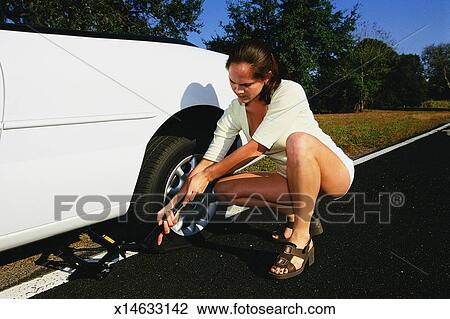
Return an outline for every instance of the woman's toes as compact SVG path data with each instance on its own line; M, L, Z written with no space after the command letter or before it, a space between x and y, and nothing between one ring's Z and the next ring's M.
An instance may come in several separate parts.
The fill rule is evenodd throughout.
M286 228L284 232L285 238L290 238L292 234L293 230L289 228Z

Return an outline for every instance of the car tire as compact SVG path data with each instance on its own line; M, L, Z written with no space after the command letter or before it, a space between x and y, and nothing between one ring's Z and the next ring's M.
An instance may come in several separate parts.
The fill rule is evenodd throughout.
M134 240L136 236L141 237L147 233L154 227L156 220L156 213L177 193L177 189L181 188L184 183L187 176L203 157L209 143L198 143L194 140L181 136L156 136L151 140L147 146L139 175L129 209L127 215L127 222L132 226L128 228L131 236ZM236 139L228 153L232 152L240 145L240 139L238 135ZM184 173L184 175L180 172L179 176L173 176L174 170L180 171L180 167ZM172 187L173 191L165 192ZM185 177L180 179L180 176Z

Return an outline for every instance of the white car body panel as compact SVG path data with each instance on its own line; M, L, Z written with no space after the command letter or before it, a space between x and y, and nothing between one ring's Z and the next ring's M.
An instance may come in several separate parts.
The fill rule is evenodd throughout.
M85 37L0 30L0 62L3 70L4 86L0 84L0 100L5 102L4 108L0 106L3 129L0 136L0 251L90 224L75 213L75 206L63 213L61 222L55 220L54 195L127 195L131 198L147 143L161 125L180 110L197 105L226 108L234 96L229 86L225 65L226 55L184 45L142 41ZM106 219L117 217L126 212L128 206L114 203ZM104 213L103 205L92 203L84 206L85 213Z
M3 129L3 123L4 105L4 81L3 70L2 65L0 60L0 141ZM1 186L1 179L0 181L0 188Z

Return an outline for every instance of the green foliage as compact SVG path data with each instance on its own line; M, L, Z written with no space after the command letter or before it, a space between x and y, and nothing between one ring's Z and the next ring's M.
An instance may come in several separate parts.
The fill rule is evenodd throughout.
M444 44L428 46L423 50L422 57L425 69L425 75L428 82L427 89L428 87L428 98L437 100L441 99L450 100L450 43L444 43Z
M339 74L342 80L337 84L334 91L335 95L331 95L336 103L341 106L343 111L362 111L368 106L373 104L376 96L382 88L385 79L395 65L397 58L397 54L392 48L382 41L374 39L366 38L359 42L339 66Z
M358 111L362 110L367 104L371 104L374 100L374 98L381 88L384 79L390 72L395 63L397 57L397 53L385 43L381 41L367 38L363 40L356 46L349 59L352 75L350 76L350 80L360 93L357 105Z
M306 1L286 0L282 1L272 0L253 0L249 1L232 1L228 3L229 24L223 26L225 36L215 36L209 41L205 42L206 48L228 54L234 43L244 39L255 38L267 42L272 48L280 63L280 69L283 77L294 80L301 83L310 99L320 91L319 84L319 75L326 73L327 69L339 66L340 59L348 53L354 43L351 33L354 29L357 18L356 7L347 15L342 11L335 11L331 2L327 0L310 0Z
M259 39L272 44L276 37L277 32L276 28L279 23L279 13L280 13L278 1L274 0L259 0L255 1L231 1L227 2L227 9L230 23L222 26L226 35L222 37L217 35L212 37L211 41L204 41L207 48L225 54L229 54L234 44L239 41L251 38Z
M426 85L424 77L422 64L418 55L408 54L410 55L400 55L398 56L390 73L385 77L384 82L375 99L374 105L381 106L399 107L406 106L419 106L425 98L425 87Z
M198 32L202 25L198 20L202 8L203 0L72 0L5 0L1 8L0 15L0 22L5 22L7 18L17 24L26 24L37 26L75 30L121 33L133 33L151 35L163 35L182 39L186 39L189 32Z
M428 101L424 101L421 105L421 107L426 108L435 108L450 109L450 100L426 100Z

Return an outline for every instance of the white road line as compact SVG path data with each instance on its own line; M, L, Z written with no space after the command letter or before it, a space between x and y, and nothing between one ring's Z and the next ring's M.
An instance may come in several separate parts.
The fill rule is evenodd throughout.
M74 269L67 268L63 270L57 270L50 273L21 284L17 285L5 290L0 292L0 299L26 299L38 294L46 291L63 284L67 282L69 277L74 271ZM103 252L92 257L92 259L99 259L103 257L106 252ZM128 258L138 253L134 252L126 252L126 258ZM120 256L116 262L124 259Z
M68 282L68 276L75 270L62 271L58 270L50 273L21 284L15 286L0 292L0 299L26 299L40 293L51 289L64 283Z
M450 125L450 123L447 123L447 124L420 135L407 140L403 142L389 147L368 155L362 157L355 160L354 159L354 164L355 166L370 160L379 156L383 155L396 149L411 143L420 139L426 137L446 128Z
M29 298L40 293L48 290L67 282L69 277L73 270L69 269L66 271L62 271L58 270L43 276L15 286L0 292L0 299L24 299ZM429 136L450 126L450 123L447 124L420 135L407 140L403 142L389 147L357 159L353 162L355 166L385 154L406 145L425 137ZM231 216L238 212L248 209L249 208L235 205L232 205L230 209ZM126 257L130 257L136 254L136 253L127 252ZM101 258L102 254L95 256L95 258ZM121 256L118 261L122 260Z

